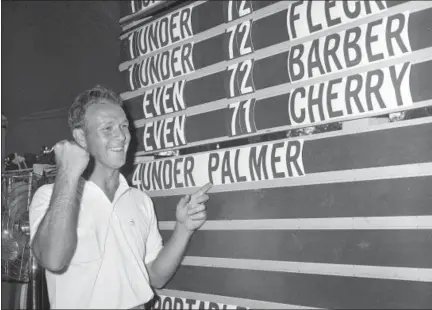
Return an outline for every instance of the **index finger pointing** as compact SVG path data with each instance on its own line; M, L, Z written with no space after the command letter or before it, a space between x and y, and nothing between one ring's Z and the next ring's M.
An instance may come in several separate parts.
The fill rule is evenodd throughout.
M202 195L206 193L212 188L213 184L209 182L210 183L208 183L201 187L198 191L193 194L193 196L198 196Z

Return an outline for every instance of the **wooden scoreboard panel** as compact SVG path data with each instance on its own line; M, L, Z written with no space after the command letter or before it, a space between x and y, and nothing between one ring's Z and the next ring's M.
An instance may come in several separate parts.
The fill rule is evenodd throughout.
M182 266L166 288L158 292L154 309L173 308L241 309L246 308L432 308L431 228L432 224L430 185L432 170L432 119L427 117L352 129L343 125L343 130L148 161L137 164L130 178L133 185L149 194L153 199L163 239L169 238L174 226L177 199L209 181L214 184L208 207L209 220L194 236ZM151 18L132 21L120 37L122 62L119 67L129 88L121 94L135 127L136 156L283 131L339 122L346 124L374 117L432 106L432 3L427 1L190 1L175 5ZM153 6L164 4L155 0Z
M417 3L398 1L346 2L336 2L330 6L325 2L295 2L281 1L265 6L259 2L236 2L195 2L128 32L122 36L124 64L119 65L131 89L122 95L137 127L138 154L221 141L238 137L357 118L425 106L432 97L428 89L413 89L416 79L429 79L432 37L427 35L432 19L432 9L429 3ZM212 125L197 130L201 119L212 119ZM324 15L312 15L307 12L320 12ZM303 14L308 22L301 23ZM204 19L198 16L213 16ZM233 12L237 3L237 13ZM400 92L406 88L410 92Z

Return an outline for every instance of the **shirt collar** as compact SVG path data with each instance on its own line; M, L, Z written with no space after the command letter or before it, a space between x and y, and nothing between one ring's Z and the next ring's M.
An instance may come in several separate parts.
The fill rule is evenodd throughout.
M130 189L130 187L125 177L120 173L119 176L119 186L116 192L113 202L114 202L123 194L128 190Z
M124 193L130 189L130 187L125 177L120 173L119 176L119 185L115 194L112 203L114 204ZM92 181L88 180L87 179L85 186L90 186L95 188L103 194L105 195L100 187Z

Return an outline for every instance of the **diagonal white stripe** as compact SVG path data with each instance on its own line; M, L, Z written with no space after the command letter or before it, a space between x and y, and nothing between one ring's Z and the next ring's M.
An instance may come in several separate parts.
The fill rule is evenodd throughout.
M372 230L403 229L432 229L432 216L429 215L425 216L416 216L360 217L321 218L306 218L284 219L241 220L230 220L208 221L199 229L204 230L350 230ZM159 224L159 230L170 230L174 229L175 221L161 221Z
M267 260L241 259L207 257L186 256L182 264L186 266L193 266L219 268L227 268L249 270L254 270L278 272L284 272L308 274L368 278L399 280L427 282L432 282L432 269L428 268L394 267L339 264L299 262L281 261Z

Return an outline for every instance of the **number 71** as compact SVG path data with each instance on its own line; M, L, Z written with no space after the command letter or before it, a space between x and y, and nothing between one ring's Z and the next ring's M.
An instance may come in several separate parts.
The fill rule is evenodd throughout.
M254 120L253 109L256 100L252 98L248 100L240 102L236 102L229 104L228 108L233 111L231 121L231 135L234 136L238 135L251 133L256 131L256 128Z

